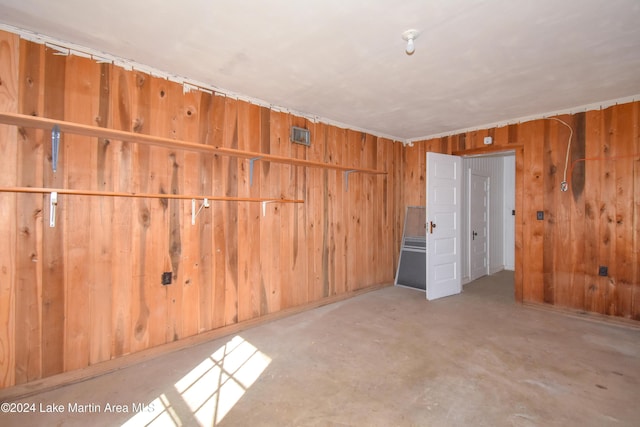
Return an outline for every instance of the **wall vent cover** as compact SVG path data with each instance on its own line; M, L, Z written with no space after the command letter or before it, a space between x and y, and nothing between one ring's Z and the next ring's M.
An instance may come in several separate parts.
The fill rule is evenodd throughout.
M295 127L291 127L291 131L290 138L291 142L304 145L306 146L310 146L310 131L306 129L293 126Z

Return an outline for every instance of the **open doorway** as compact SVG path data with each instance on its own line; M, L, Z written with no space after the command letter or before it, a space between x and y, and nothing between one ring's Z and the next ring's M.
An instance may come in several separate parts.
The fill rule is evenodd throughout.
M491 275L503 270L514 270L515 266L515 152L510 151L463 158L462 231L462 283L466 284L486 275Z

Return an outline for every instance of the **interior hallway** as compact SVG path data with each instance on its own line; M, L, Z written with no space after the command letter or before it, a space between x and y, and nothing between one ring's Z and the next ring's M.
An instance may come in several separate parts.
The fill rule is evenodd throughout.
M386 288L247 330L239 334L169 354L110 374L19 400L45 409L53 403L63 406L64 413L0 414L1 426L48 425L83 426L112 426L130 421L132 425L145 425L156 416L157 425L286 426L363 425L372 426L479 425L490 426L570 426L637 425L640 415L640 329L596 322L526 307L513 303L512 272L502 272L466 285L461 295L428 302L422 292L398 287ZM107 403L123 405L129 413L106 413ZM136 405L152 403L153 411L136 413ZM69 413L83 406L89 413Z

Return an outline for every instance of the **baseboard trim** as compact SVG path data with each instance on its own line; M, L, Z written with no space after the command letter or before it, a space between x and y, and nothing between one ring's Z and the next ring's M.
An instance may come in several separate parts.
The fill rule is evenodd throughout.
M640 329L640 321L619 317L611 316L603 314L574 309L566 308L544 303L528 302L523 302L522 305L528 308L560 314L565 316L593 322L624 327L636 330Z

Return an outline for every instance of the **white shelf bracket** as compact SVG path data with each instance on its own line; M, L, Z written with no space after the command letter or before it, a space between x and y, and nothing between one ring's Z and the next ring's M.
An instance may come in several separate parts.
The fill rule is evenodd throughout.
M56 209L58 201L58 193L56 192L51 192L50 195L50 220L49 224L52 229L56 226Z
M54 173L57 171L57 167L59 151L60 135L60 130L59 125L55 124L52 129L51 139L52 143L52 169Z
M266 214L266 205L270 203L274 203L277 201L263 201L262 204L262 212L263 218Z
M345 191L348 192L349 187L348 182L349 184L349 175L354 172L357 172L357 170L348 170L344 172L345 182Z
M254 168L254 163L262 158L261 156L257 157L251 158L249 160L249 176L250 186L254 185L253 184Z
M209 208L210 206L209 200L208 198L204 198L203 203L196 211L196 199L192 199L192 216L191 221L192 225L195 225L197 216L198 216L203 208Z

